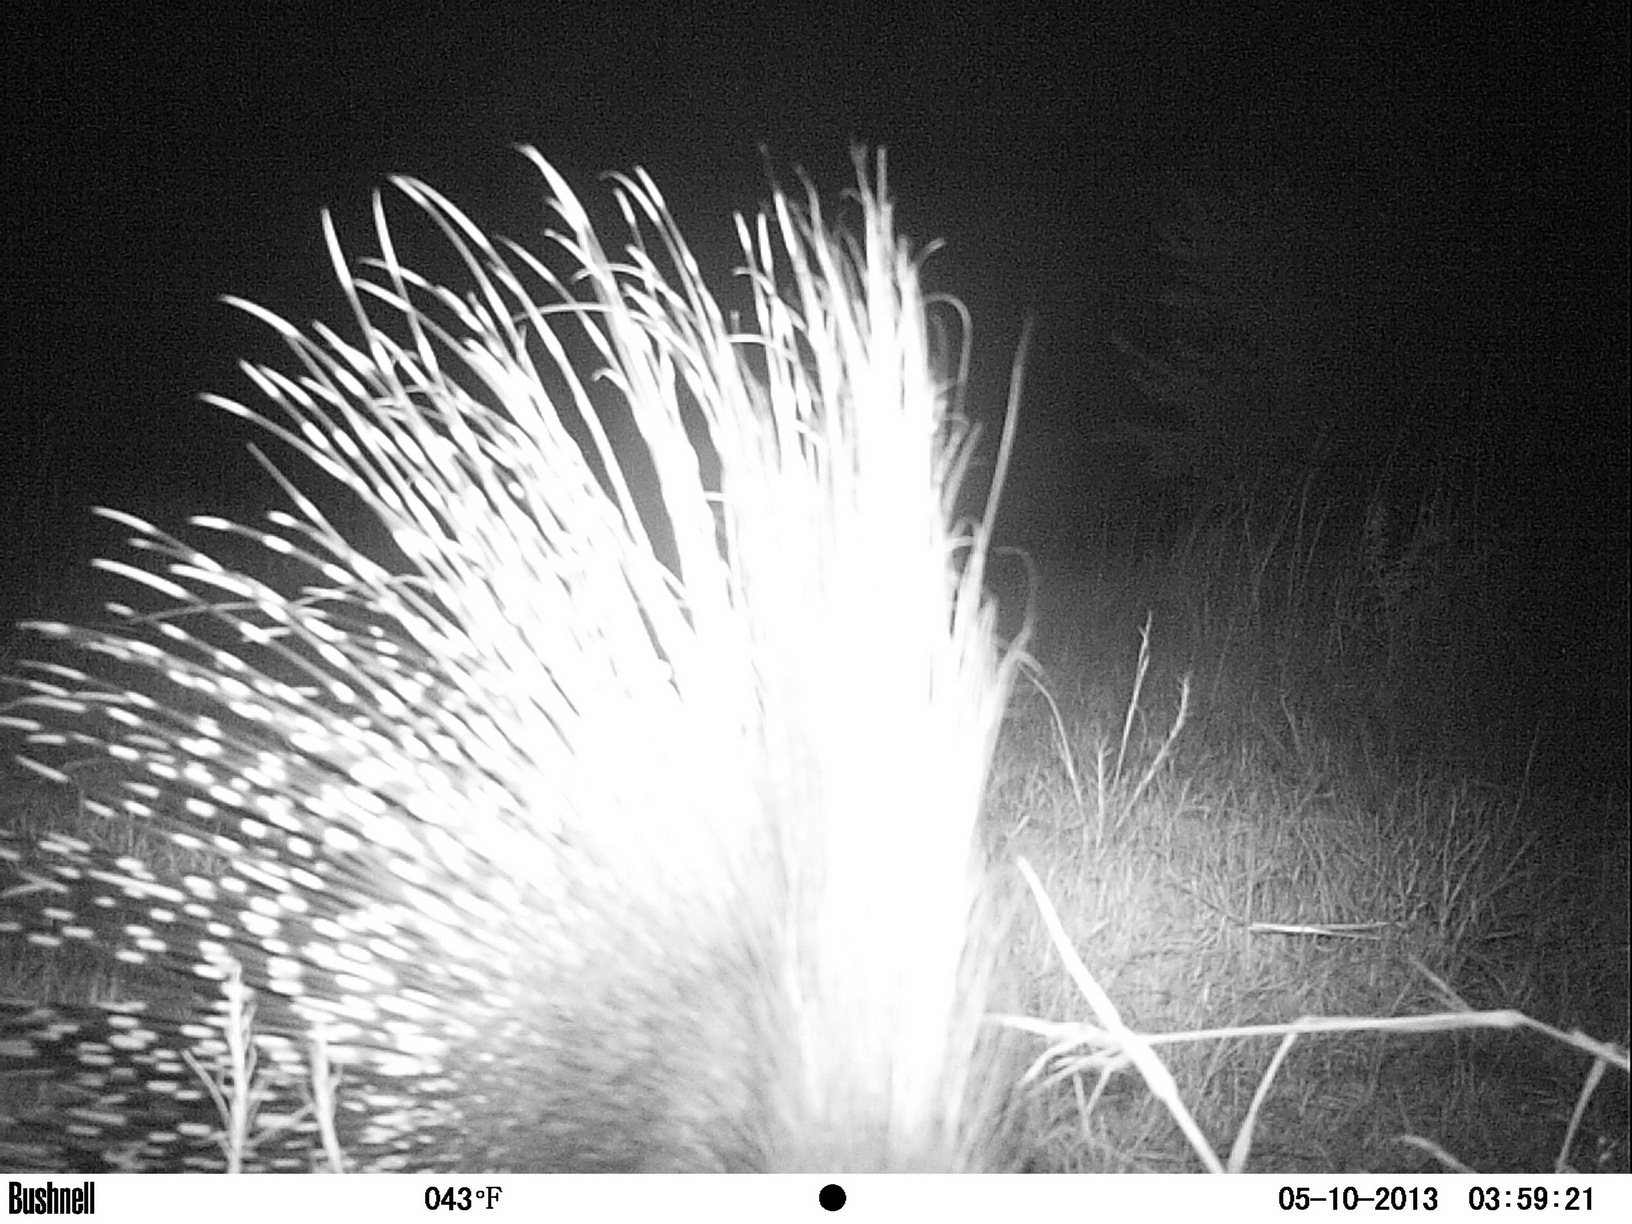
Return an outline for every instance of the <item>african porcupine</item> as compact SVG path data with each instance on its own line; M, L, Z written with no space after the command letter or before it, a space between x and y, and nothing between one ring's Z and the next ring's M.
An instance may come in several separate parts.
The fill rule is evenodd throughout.
M739 220L752 317L727 320L649 178L619 178L618 200L634 237L620 260L607 256L572 190L530 149L551 191L569 276L517 246L497 247L443 197L412 179L395 185L436 223L473 276L474 291L458 295L400 266L377 197L375 279L353 278L326 216L328 250L362 332L358 345L321 326L310 337L254 306L299 357L300 376L244 366L279 418L210 396L218 407L258 422L349 490L407 561L392 573L275 470L297 513L271 513L269 533L206 517L193 524L270 550L259 577L122 515L167 572L106 564L163 596L160 613L118 608L125 632L32 626L127 668L125 683L37 665L5 721L25 733L34 766L93 748L129 769L116 807L223 864L217 877L112 861L71 838L8 851L8 927L51 949L76 940L120 960L145 998L142 1010L14 1008L7 1032L27 1067L65 1066L50 1145L33 1129L2 1136L13 1166L172 1167L218 1163L209 1102L181 1055L219 1056L221 1005L194 991L240 968L259 998L254 1026L272 1113L297 1115L306 1038L315 1033L346 1072L338 1105L341 1148L358 1168L626 1170L984 1167L990 1159L992 1068L980 1023L993 951L977 813L1017 654L998 650L982 580L990 518L963 529L953 508L970 441L933 369L916 261L896 237L882 172L857 154L861 232L846 237L779 192L755 224ZM250 1164L304 1167L315 1140L309 1118L262 1134ZM613 410L629 414L651 495L600 423ZM266 576L292 562L306 577L297 595Z

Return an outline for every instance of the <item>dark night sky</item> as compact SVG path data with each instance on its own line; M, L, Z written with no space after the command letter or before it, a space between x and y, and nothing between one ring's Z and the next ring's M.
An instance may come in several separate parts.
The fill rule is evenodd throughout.
M6 6L9 217L5 381L0 403L0 503L5 617L78 609L85 559L121 534L86 518L91 504L119 505L170 522L207 509L250 515L268 500L233 428L193 400L199 390L248 394L233 361L276 352L258 327L216 301L225 292L256 300L297 321L347 322L321 247L318 211L333 208L353 255L371 254L368 197L391 173L409 172L441 188L487 228L536 245L542 223L540 185L512 146L533 143L614 223L595 174L642 164L654 175L707 267L732 267L730 209L754 209L766 195L763 145L783 179L802 166L832 199L850 178L850 141L885 145L904 230L918 240L946 238L931 280L965 300L975 319L973 410L995 420L1024 318L1038 326L1004 532L1032 548L1059 549L1116 485L1096 438L1140 411L1109 338L1149 334L1155 289L1151 220L1184 189L1227 187L1258 203L1272 314L1310 345L1301 390L1343 449L1438 448L1464 434L1496 456L1486 511L1502 530L1599 539L1625 528L1627 408L1627 41L1625 4L1541 5L1434 6L1422 18L1286 17L1268 7L1227 18L1122 18L1095 4L1071 24L998 5L965 19L948 6L822 6L814 24L772 7L704 8L480 3L383 5L374 17L337 5Z

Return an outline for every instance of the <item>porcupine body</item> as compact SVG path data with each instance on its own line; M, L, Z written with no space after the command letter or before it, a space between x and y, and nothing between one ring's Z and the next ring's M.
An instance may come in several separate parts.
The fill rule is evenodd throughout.
M94 668L35 667L4 714L36 768L59 780L66 759L111 758L125 782L103 806L215 866L163 869L62 837L5 849L5 931L50 956L72 948L117 960L138 1003L127 1008L10 1004L0 1068L46 1080L38 1110L0 1130L0 1156L13 1169L220 1167L219 1119L199 1076L225 1049L221 983L237 972L252 991L260 1128L243 1156L246 1167L308 1168L320 1133L306 1104L314 1050L342 1069L333 1116L348 1167L527 1171L954 1169L990 1167L1001 1086L984 1011L998 933L977 815L1017 655L998 648L982 580L989 528L954 517L970 440L933 365L916 260L895 234L882 172L858 154L860 228L848 237L780 192L756 222L739 222L752 310L731 320L708 290L657 189L642 174L618 183L633 241L610 256L566 182L530 150L551 192L565 274L518 247L494 245L446 199L411 179L395 185L435 221L472 275L459 294L401 267L376 199L380 258L354 276L326 219L329 251L360 328L356 340L319 326L310 335L257 308L299 358L295 374L244 367L271 409L212 402L261 424L345 489L406 562L387 569L318 506L318 492L278 476L294 507L260 528L198 518L190 530L264 555L242 565L127 516L149 564L107 566L158 597L114 633L43 624L34 629L99 658ZM641 464L607 440L603 417L630 420Z

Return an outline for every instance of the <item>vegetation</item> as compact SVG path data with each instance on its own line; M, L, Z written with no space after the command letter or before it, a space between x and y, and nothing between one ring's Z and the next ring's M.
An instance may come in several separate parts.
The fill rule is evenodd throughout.
M1017 699L1002 743L989 806L991 833L1007 855L1032 862L1067 940L1125 1023L1151 1043L1210 1147L1223 1154L1239 1141L1249 1171L1429 1171L1451 1161L1482 1171L1627 1170L1628 861L1625 795L1558 799L1520 775L1507 784L1484 780L1438 692L1455 685L1433 640L1413 635L1430 603L1444 616L1478 558L1433 548L1457 535L1425 507L1418 537L1391 558L1380 550L1374 512L1343 536L1310 499L1294 504L1271 531L1255 531L1253 506L1210 507L1175 547L1045 606L1039 631L1047 685ZM1026 935L1027 991L1016 1007L1038 1021L1039 1058L1028 1074L1038 1169L1160 1171L1200 1168L1205 1161L1130 1060L1129 1047L1061 965L1059 948L1038 923ZM1283 1036L1301 1018L1324 1018L1292 1041ZM1159 609L1137 638L1141 602Z

